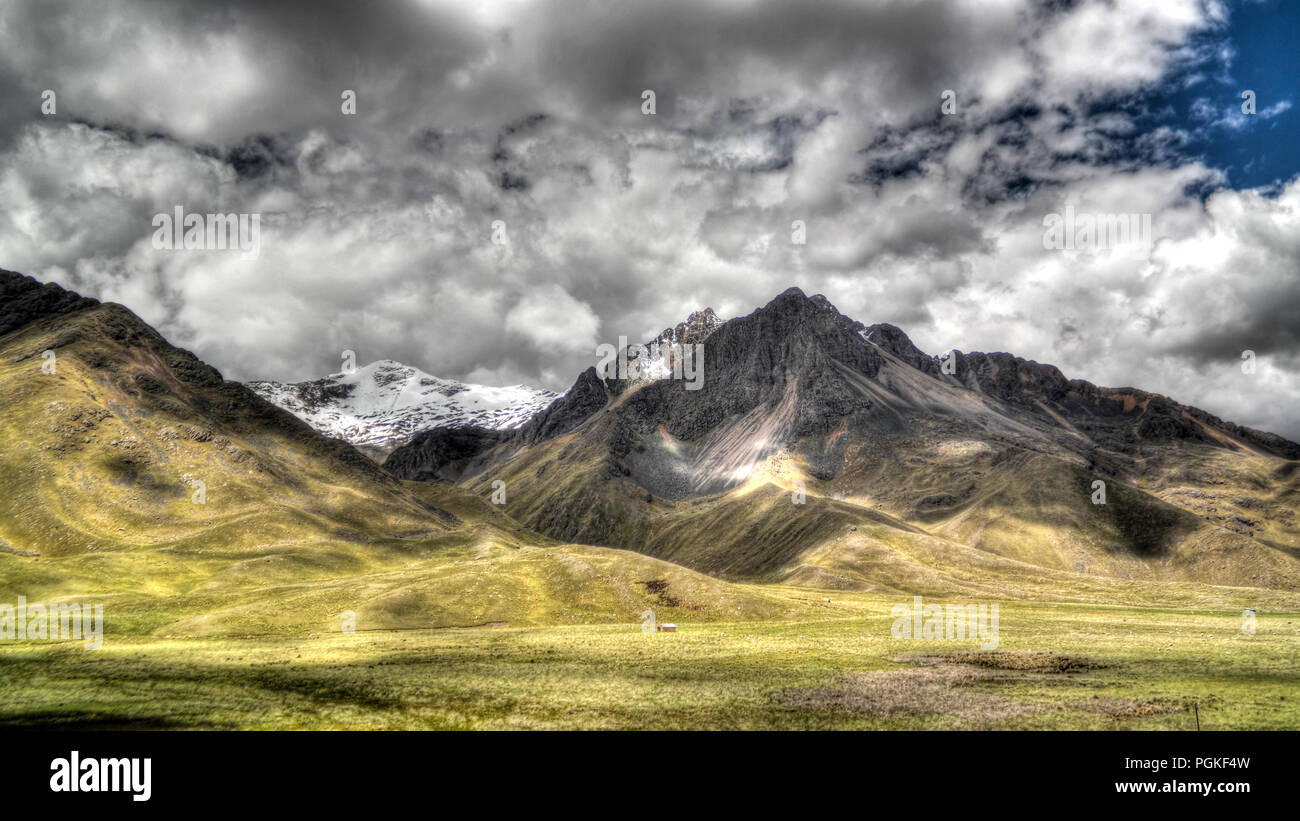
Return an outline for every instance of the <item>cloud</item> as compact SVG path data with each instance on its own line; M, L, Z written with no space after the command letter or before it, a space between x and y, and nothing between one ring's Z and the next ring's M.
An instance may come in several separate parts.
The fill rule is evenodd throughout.
M343 349L366 361L391 357L440 375L566 389L600 342L649 338L705 305L727 316L747 313L791 285L827 294L840 309L867 322L894 321L928 349L1001 349L1060 365L1070 376L1159 390L1232 419L1300 438L1300 426L1283 411L1300 393L1296 334L1295 183L1266 192L1226 190L1223 174L1188 154L1189 132L1156 120L1143 94L1196 73L1215 75L1233 59L1220 40L1226 7L1203 0L1042 3L1017 0L892 3L663 0L657 3L443 2L271 4L108 0L91 6L58 1L5 3L0 20L0 264L126 304L162 332L237 378L305 379L337 370ZM158 252L149 245L151 217L174 209L262 214L262 251L255 261L215 252ZM1045 251L1042 218L1069 205L1083 212L1152 214L1157 241L1150 255ZM1242 348L1260 353L1258 379L1239 385ZM41 90L58 90L57 114L40 113ZM357 91L357 114L342 113L342 90ZM657 92L657 113L641 113L643 90ZM509 245L492 243L493 222L504 222ZM955 92L955 114L938 109L944 91ZM807 243L793 242L794 221L804 222ZM1278 101L1256 116L1283 114Z
M505 314L504 328L508 332L517 334L536 347L553 349L563 352L594 352L599 321L588 305L575 299L557 285L553 284L527 292L520 301Z
M1274 118L1284 113L1292 108L1292 101L1283 99L1267 107L1257 109L1253 114L1244 113L1245 97L1240 103L1227 106L1223 108L1217 108L1209 98L1199 97L1192 102L1190 113L1193 119L1200 121L1205 128L1215 128L1233 131L1243 131L1257 124Z

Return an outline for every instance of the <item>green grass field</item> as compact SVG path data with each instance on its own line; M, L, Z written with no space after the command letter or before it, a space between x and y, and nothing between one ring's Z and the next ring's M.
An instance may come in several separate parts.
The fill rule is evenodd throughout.
M813 613L795 621L679 623L679 632L644 634L637 623L531 627L384 630L283 637L170 639L106 634L102 650L86 651L80 642L0 644L0 726L73 728L320 729L1195 729L1194 703L1203 730L1300 728L1300 614L1260 613L1255 635L1242 634L1240 612L1005 602L1000 605L1000 647L982 653L973 641L892 639L889 607L900 600L858 595L825 602L808 590L781 590Z

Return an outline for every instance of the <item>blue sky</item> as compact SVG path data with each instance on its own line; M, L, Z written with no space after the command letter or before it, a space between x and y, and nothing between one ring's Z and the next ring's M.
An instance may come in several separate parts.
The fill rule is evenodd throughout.
M1205 38L1205 48L1214 57L1194 68L1186 78L1190 85L1154 97L1153 110L1172 106L1176 124L1193 136L1185 150L1226 173L1229 185L1235 188L1266 186L1289 180L1300 171L1300 98L1300 4L1291 0L1269 0L1260 3L1249 0L1231 5L1229 26ZM1248 118L1241 113L1241 93L1248 89L1256 93L1256 115Z

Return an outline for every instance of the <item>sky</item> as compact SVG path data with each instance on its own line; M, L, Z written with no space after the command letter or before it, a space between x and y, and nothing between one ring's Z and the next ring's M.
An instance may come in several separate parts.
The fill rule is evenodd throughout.
M892 2L701 0L311 3L0 0L0 266L127 306L169 338L236 379L305 380L340 371L345 350L362 363L391 358L445 378L566 390L603 342L649 339L707 305L724 317L746 315L792 285L825 296L855 320L898 324L923 351L1003 351L1058 366L1068 377L1159 392L1239 423L1300 438L1300 89L1300 3L1223 0L912 0ZM258 253L155 248L155 216L184 212L259 215ZM1129 244L1045 243L1046 223L1063 215L1150 215L1150 241Z

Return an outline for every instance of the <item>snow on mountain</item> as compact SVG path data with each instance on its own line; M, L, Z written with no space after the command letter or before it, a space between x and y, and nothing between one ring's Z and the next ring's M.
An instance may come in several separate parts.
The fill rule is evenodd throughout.
M434 377L418 369L390 360L381 360L347 373L334 374L318 380L295 383L252 381L246 385L263 398L297 416L322 433L345 440L373 456L382 455L409 441L416 433L433 428L475 426L491 429L512 429L521 426L562 394L522 385L497 387L469 384Z
M651 381L683 376L683 372L688 374L695 373L702 364L693 360L697 352L685 346L702 344L709 335L724 323L710 307L691 313L686 321L663 331L651 341L641 346L629 346L619 353L627 359L626 377L634 382ZM677 362L684 357L689 364Z

